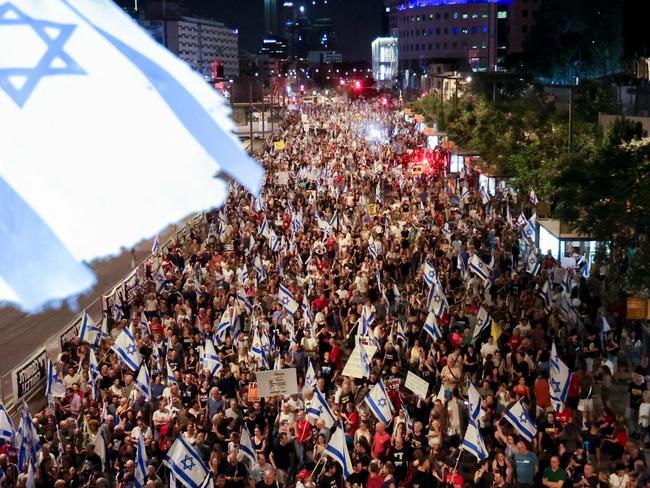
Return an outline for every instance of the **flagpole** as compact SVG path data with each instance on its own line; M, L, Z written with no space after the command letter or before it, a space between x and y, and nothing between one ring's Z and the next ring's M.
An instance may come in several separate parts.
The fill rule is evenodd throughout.
M317 463L311 473L309 477L312 478L314 473L318 467L325 456L324 452L319 459ZM319 475L320 477L320 472Z

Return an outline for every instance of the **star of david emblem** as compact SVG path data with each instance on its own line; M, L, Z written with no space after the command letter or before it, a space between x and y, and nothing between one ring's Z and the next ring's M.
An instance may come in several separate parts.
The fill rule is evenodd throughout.
M440 303L441 301L441 297L439 295L435 295L433 298L434 302L436 303Z
M380 398L377 402L380 407L385 407L387 404L385 398Z
M136 352L136 348L135 345L131 344L129 344L126 348L126 350L127 354L131 355L135 353Z
M181 461L182 468L185 470L192 470L195 464L195 462L193 458L188 455L186 455Z
M522 413L519 417L520 422L527 422L527 416L526 414L522 412Z
M483 319L479 318L477 320L477 326L479 326L479 327L483 325Z
M554 392L559 393L560 391L560 382L556 380L551 379L551 387L553 388Z
M42 78L46 76L63 75L77 75L86 74L84 70L62 49L72 34L76 26L71 24L64 24L43 20L39 20L27 15L8 1L0 6L0 39L4 33L14 36L18 34L22 40L28 41L29 49L25 50L28 54L25 58L23 64L14 66L0 64L0 90L4 91L19 107L23 107ZM37 54L37 59L29 59L29 54ZM43 53L37 52L44 49Z
M534 265L536 260L535 259L532 255L529 259L529 264Z
M322 405L320 405L318 409L321 414L323 413L324 409Z
M435 276L435 272L433 271L429 271L427 274L430 278L434 278Z
M283 305L287 305L289 302L290 301L288 297L283 297L281 301L281 302Z

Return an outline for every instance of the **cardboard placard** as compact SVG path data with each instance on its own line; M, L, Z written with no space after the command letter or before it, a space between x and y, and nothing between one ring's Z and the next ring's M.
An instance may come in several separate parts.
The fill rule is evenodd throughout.
M258 371L256 375L259 398L265 398L277 396L285 396L298 393L297 377L295 368L286 368L286 369L263 371Z
M351 354L343 370L342 375L360 379L366 377L364 374L364 368L362 365L360 355L360 349L357 339L357 344ZM371 362L372 358L377 350L377 347L373 345L368 345L364 344L363 346L370 362Z
M405 387L422 398L426 398L428 393L429 383L423 379L416 375L409 370L405 382Z

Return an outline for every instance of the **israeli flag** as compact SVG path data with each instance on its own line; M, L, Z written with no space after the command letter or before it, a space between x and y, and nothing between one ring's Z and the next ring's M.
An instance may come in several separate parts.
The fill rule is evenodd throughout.
M217 344L222 344L225 340L227 330L231 327L231 316L230 307L224 311L218 324L217 329L214 336Z
M79 294L95 284L94 272L83 262L114 254L193 212L218 206L226 199L227 184L214 176L222 171L257 194L263 181L263 168L247 155L234 134L226 104L216 91L180 59L156 42L113 2L66 0L46 4L35 0L0 5L0 29L12 34L14 51L0 66L0 111L7 122L0 132L1 159L0 200L6 211L3 220L4 235L13 236L5 242L0 270L3 283L1 300L11 300L28 310L37 310L44 304ZM159 188L192 188L171 196L164 192L152 192L147 198L115 200L113 191L121 186L125 175ZM120 214L119 232L106 231L105 220ZM119 125L119 145L110 139ZM102 167L102 186L93 184ZM182 171L178 171L178 161L184 161ZM148 215L144 222L139 215Z
M146 448L142 432L140 432L137 440L137 444L135 462L135 467L134 480L136 488L145 488L145 479L147 475L147 459Z
M362 310L362 314L360 320L361 327L357 329L358 334L356 335L365 336L370 335L372 330L375 318L369 306L364 305Z
M238 281L240 284L244 285L249 277L249 272L246 264L244 262L244 264L240 271Z
M257 198L253 197L254 203L253 209L255 213L262 213L265 209L265 203L262 195L260 194Z
M152 246L152 251L151 249L152 254L156 254L160 247L159 236L160 235L156 234Z
M46 396L50 396L57 397L61 398L65 396L66 390L62 381L59 376L57 370L52 362L48 357L47 364L48 372L46 390Z
M353 468L346 441L344 432L342 426L339 425L331 437L330 441L326 447L324 453L329 456L341 465L343 472L344 478L348 478L352 474Z
M99 365L94 350L89 348L89 377L94 399L98 397L99 393L99 389L98 382L100 381L101 377Z
M488 452L474 420L470 418L464 439L462 443L461 449L468 451L476 457L479 462L487 458L488 456Z
M143 332L148 335L152 335L149 327L149 323L145 314L143 310L140 315L139 326L142 331Z
M506 209L506 219L507 223L510 227L514 227L514 226L509 206L507 206Z
M442 341L442 334L440 330L438 325L436 316L434 312L430 311L428 314L423 327L426 332L430 335L435 342Z
M535 277L537 275L541 266L534 251L532 248L527 259L526 271Z
M142 362L136 378L134 383L136 388L141 391L143 395L147 401L151 401L151 397L150 376L149 371L145 363L146 362Z
M170 470L183 484L189 488L200 488L206 480L210 474L209 470L204 464L200 456L186 440L182 434L176 440L167 453L164 458L164 463Z
M374 259L377 259L379 254L379 250L375 240L371 237L369 239L369 243L368 250L371 255Z
M138 350L134 339L129 329L125 327L116 340L111 349L115 351L122 361L133 371L137 371L142 361L140 354Z
M382 380L380 379L370 391L368 395L366 396L365 401L372 413L384 424L388 425L393 415L391 403Z
M491 317L485 308L481 306L477 314L476 318L476 322L473 333L472 342L475 344L477 340L480 336L483 331L491 322Z
M397 340L401 340L404 344L408 344L408 340L405 334L404 329L400 321L397 325L396 336Z
M261 282L265 280L267 276L261 257L257 255L254 262L254 268L257 273L257 278L259 282Z
M299 305L289 290L280 283L278 294L278 300L284 309L289 315L293 316L298 309Z
M323 420L328 429L332 427L336 422L336 418L323 395L316 387L314 390L314 396L311 404L307 409L307 415L314 418Z
M178 386L178 383L175 376L174 371L171 367L169 363L167 363L167 386L171 386L173 385Z
M15 430L14 425L7 411L2 402L0 402L0 439L2 439L8 443L13 444L15 436Z
M427 284L432 288L438 281L437 273L432 263L427 259L424 264L424 279Z
M529 241L534 242L535 238L535 225L530 221L526 221L526 222L522 230L522 235L524 240L528 240Z
M482 398L479 392L469 379L468 381L468 408L471 419L477 422L481 411Z
M246 423L244 423L241 431L239 448L238 457L240 460L244 457L248 458L253 466L254 465L257 464L258 460L256 451L253 444L251 436Z
M445 295L440 284L437 283L429 289L427 310L432 311L439 317L443 314L444 311L448 306L447 300Z
M490 282L490 270L477 254L473 254L469 260L469 269L479 276L484 282Z
M555 344L553 342L550 361L550 378L549 385L551 398L559 402L566 403L569 388L571 381L572 373L566 364L558 356Z
M367 379L370 375L370 361L368 356L362 343L360 341L358 345L359 349L359 358L361 365L363 369L363 374Z
M102 333L101 328L97 327L92 321L89 315L84 311L80 330L80 338L81 342L86 342L93 348L99 347L98 346L103 334Z
M202 359L202 368L210 371L211 375L215 375L219 371L221 370L223 366L217 354L213 344L210 339L206 339Z
M538 203L538 199L535 194L534 190L531 188L529 196L530 201L533 206L536 206Z
M15 437L18 448L18 465L19 471L24 471L28 463L34 467L37 465L39 456L42 449L42 445L34 424L26 402L23 400L20 423L17 433Z
M264 352L261 340L259 334L256 329L253 336L253 340L251 346L251 350L250 352L252 357L256 358L258 362L265 362Z
M310 358L308 358L307 368L305 376L305 385L310 388L312 389L316 387L317 381L316 375Z
M329 222L329 224L330 228L334 229L338 229L340 224L339 212L336 210L333 215Z
M506 412L505 417L508 422L518 431L521 436L525 438L532 443L537 433L537 428L535 424L528 414L527 410L524 406L521 400L517 402Z

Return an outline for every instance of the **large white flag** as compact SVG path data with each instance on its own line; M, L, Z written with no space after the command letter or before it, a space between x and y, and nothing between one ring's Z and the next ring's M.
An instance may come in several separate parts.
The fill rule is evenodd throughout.
M145 478L147 475L147 459L146 448L142 432L140 432L137 441L136 455L135 462L135 468L134 479L136 488L145 488Z
M315 387L314 391L314 395L310 405L307 409L307 415L316 419L321 418L325 423L327 428L331 428L335 423L336 419L329 405L323 395Z
M473 454L479 462L487 458L488 456L488 452L477 426L474 420L470 418L469 422L461 448Z
M555 344L553 342L550 361L551 362L549 385L551 398L557 411L559 405L566 402L571 381L572 374L569 368L558 356Z
M352 473L352 464L345 438L344 431L340 425L336 429L324 451L326 455L330 456L342 466L344 478L349 477Z
M481 306L477 314L475 327L473 332L472 343L476 344L476 341L480 336L482 332L491 322L491 317L485 308Z
M209 475L209 471L203 462L200 456L181 434L168 451L164 458L164 462L167 466L182 483L189 488L200 488Z
M537 433L537 428L534 422L529 415L521 400L513 405L505 414L506 420L513 425L518 432L530 442L532 442Z
M115 351L123 362L133 371L137 371L142 361L140 354L134 339L129 329L130 328L124 328L111 348Z
M391 403L383 383L380 379L366 396L365 401L372 413L384 424L388 425L393 415Z
M482 399L480 393L472 383L472 382L468 380L468 408L470 416L474 421L478 421L481 409Z
M289 290L280 283L278 294L278 300L286 312L292 316L293 316L298 309L299 305Z
M193 212L218 206L225 200L227 184L214 176L222 171L257 194L262 184L263 168L247 156L234 134L229 112L222 98L200 75L158 43L110 0L64 0L52 2L24 0L0 4L0 35L7 34L4 44L14 46L0 61L0 201L4 209L2 223L5 237L0 265L2 300L14 300L27 309L36 309L45 303L80 293L95 284L94 272L82 262L117 253ZM126 176L133 181L146 181L151 188L192 189L185 191L152 191L147 198L115 198L116 190L123 187ZM111 219L110 231L105 224Z

